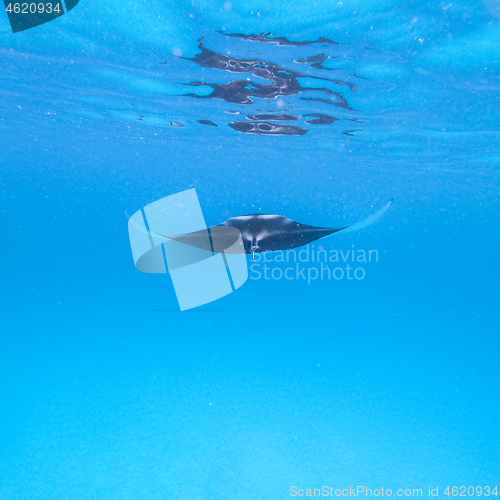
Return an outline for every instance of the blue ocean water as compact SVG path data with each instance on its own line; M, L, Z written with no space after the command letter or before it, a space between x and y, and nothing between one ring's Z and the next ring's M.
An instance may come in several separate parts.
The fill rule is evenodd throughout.
M296 2L272 5L267 2L127 2L82 0L71 12L43 26L12 34L6 14L0 14L0 102L2 223L0 373L0 498L5 499L275 499L291 497L291 488L421 488L438 487L441 498L447 486L499 486L499 311L500 5L497 0L428 3L372 0ZM377 250L377 261L363 264L364 279L257 279L251 271L247 283L231 295L196 309L180 312L169 276L139 273L134 267L123 208L131 213L160 198L195 187L207 225L250 213L280 214L298 222L323 227L343 227L365 218L393 198L393 205L380 221L364 230L317 241L314 250Z

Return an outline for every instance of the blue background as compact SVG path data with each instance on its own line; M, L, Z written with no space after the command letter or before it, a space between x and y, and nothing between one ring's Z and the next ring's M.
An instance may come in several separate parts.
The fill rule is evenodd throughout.
M500 42L498 2L355 2L297 1L271 6L266 2L130 2L82 0L74 10L51 23L12 35L6 14L0 14L1 263L0 410L0 498L5 499L223 499L290 498L290 485L306 488L364 486L375 488L423 488L451 485L496 485L499 477L499 286ZM256 212L280 214L307 225L338 227L360 221L394 197L394 205L378 223L362 231L322 241L324 248L379 250L379 262L367 265L363 281L250 280L233 294L201 308L180 313L169 276L141 274L134 269L122 207L130 213L161 197L195 187L208 225L231 217ZM182 86L195 81L226 83L242 76L199 66L187 59L198 53L201 36L210 50L240 58L261 58L310 75L356 81L360 92L341 91L353 109L345 110L288 96L282 109L276 99L258 100L251 106L181 96L194 91L205 96L211 89ZM230 110L250 114L262 109L295 113L327 113L341 118L330 126L313 126L301 137L244 135L228 127ZM341 45L293 47L228 38L222 33L269 33L296 41L334 40ZM320 53L332 56L323 72L292 61ZM212 120L218 128L197 124L199 119Z

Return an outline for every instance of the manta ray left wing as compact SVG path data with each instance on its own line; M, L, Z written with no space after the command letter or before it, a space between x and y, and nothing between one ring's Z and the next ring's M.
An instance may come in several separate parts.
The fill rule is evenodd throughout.
M245 252L240 231L236 228L229 226L212 226L207 229L179 235L158 235L164 238L208 251L216 253L244 254Z
M133 225L142 232L148 235L159 243L164 243L170 241L174 241L210 252L218 253L241 254L245 253L243 242L241 239L241 234L239 230L230 226L213 226L209 228L189 233L177 235L164 235L149 231L137 224L132 220ZM130 217L124 209L125 216L130 220Z

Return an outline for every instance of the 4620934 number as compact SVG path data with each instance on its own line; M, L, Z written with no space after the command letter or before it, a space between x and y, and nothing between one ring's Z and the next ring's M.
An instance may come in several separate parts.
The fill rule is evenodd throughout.
M49 14L54 13L61 13L60 4L59 2L53 4L49 2L47 3L9 3L6 8L7 13L22 14L33 14L38 13L40 14L45 13Z
M448 486L443 493L449 496L459 496L463 497L468 496L498 496L498 487L496 486L492 487L488 486L475 486L451 486L453 487Z

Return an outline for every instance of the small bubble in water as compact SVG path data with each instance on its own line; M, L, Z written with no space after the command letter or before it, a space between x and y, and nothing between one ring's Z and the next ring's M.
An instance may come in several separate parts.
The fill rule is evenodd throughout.
M232 9L232 3L228 1L227 0L224 4L224 9L227 11L231 11Z

